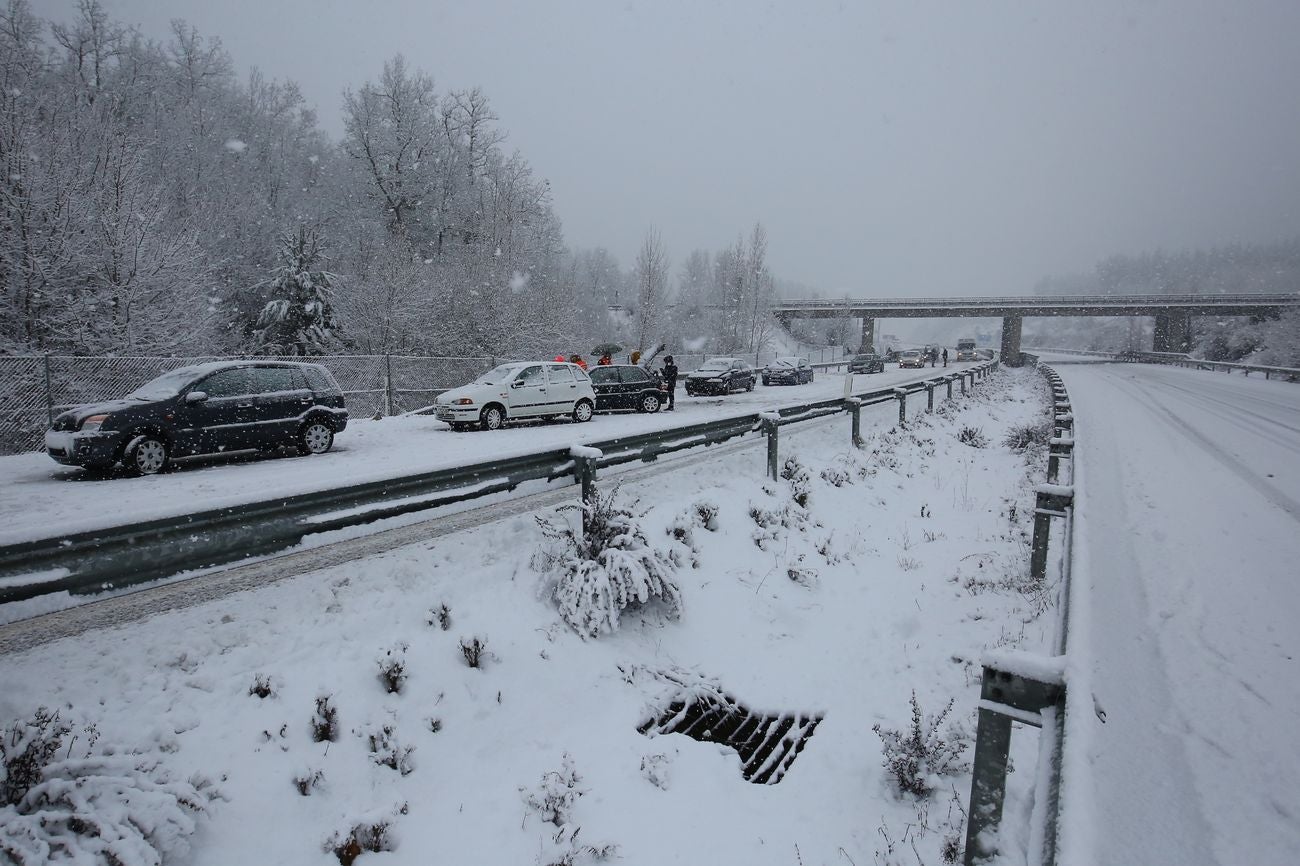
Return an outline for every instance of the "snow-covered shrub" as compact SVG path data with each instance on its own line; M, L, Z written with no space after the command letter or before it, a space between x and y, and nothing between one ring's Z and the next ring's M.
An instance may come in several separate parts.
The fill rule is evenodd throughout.
M61 718L58 709L52 712L42 705L35 712L31 720L16 720L6 728L0 728L0 806L14 805L22 800L30 789L41 781L43 769L55 759L62 747L64 738L73 732L73 726Z
M958 440L962 443L975 448L985 448L989 444L987 439L982 432L982 428L964 426L958 434Z
M653 786L667 791L670 786L670 763L668 757L663 754L644 755L641 764L641 773Z
M540 553L539 558L562 618L582 636L593 637L618 630L620 614L629 607L659 599L673 619L681 615L682 599L671 559L666 553L650 547L631 509L616 502L616 490L607 496L596 495L591 503L582 505L585 526L578 531L566 523L557 525L538 518L543 534L554 544L552 549Z
M570 823L572 810L577 801L587 792L581 785L581 778L577 773L570 755L566 752L563 756L561 770L544 772L539 785L532 789L520 787L520 792L526 804L538 813L544 821L561 828Z
M792 499L801 507L806 508L808 504L811 490L811 476L809 470L799 460L796 455L790 455L785 461L780 471L780 477L790 484Z
M270 677L259 672L256 676L253 684L249 689L249 695L264 699L274 694Z
M371 813L353 822L353 826L347 832L335 832L324 844L323 849L335 855L342 866L350 866L365 852L383 852L396 850L396 841L392 829L394 814L380 810ZM404 804L393 811L398 814L406 814L408 807Z
M965 766L958 761L968 745L951 727L943 729L954 703L951 698L942 711L932 717L924 717L914 690L911 696L911 725L907 731L884 728L877 723L872 729L882 739L883 764L900 792L924 798L936 787L939 776L961 772Z
M316 697L316 708L311 723L314 742L338 741L338 729L337 710L331 703L332 696L327 694Z
M462 655L467 665L472 668L481 668L486 658L487 639L475 636L471 638L462 638L460 644Z
M852 474L845 466L836 464L827 467L821 470L820 477L825 481L833 486L838 488L852 483Z
M208 781L196 777L188 781L174 781L153 755L129 753L106 755L91 753L98 737L92 724L83 728L89 735L84 757L72 757L76 735L64 742L74 727L41 707L30 721L20 721L0 730L0 769L5 800L0 806L0 857L19 865L52 863L163 864L189 853L188 837L195 831L197 816L205 812L210 796Z
M1035 446L1046 447L1052 436L1053 428L1051 420L1037 422L1023 424L1012 427L1004 438L1003 443L1013 451L1019 453L1023 453Z
M409 775L416 767L411 756L416 747L410 746L402 746L398 739L393 725L388 724L374 727L363 732L373 761L378 765L386 766L404 776Z
M810 588L817 586L819 576L817 570L803 564L804 555L800 554L795 561L787 566L787 575L791 581L803 587Z
M435 608L431 608L426 618L427 624L431 626L435 624L439 625L442 630L446 631L450 629L452 622L450 608L444 603Z
M406 659L405 655L408 645L404 642L400 642L387 650L376 659L379 670L378 677L389 694L397 694L401 692L408 675L405 670Z
M300 772L294 776L293 781L294 786L302 796L310 796L313 790L318 790L324 787L324 776L323 771L308 768Z
M696 523L702 528L715 533L718 529L717 519L719 512L719 506L707 500L697 500L692 506Z

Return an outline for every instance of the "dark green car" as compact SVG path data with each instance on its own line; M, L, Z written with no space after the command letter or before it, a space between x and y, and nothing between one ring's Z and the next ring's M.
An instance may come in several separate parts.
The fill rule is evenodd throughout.
M853 357L849 363L848 368L849 372L854 374L863 373L878 373L884 371L885 362L882 357L874 353L862 353Z

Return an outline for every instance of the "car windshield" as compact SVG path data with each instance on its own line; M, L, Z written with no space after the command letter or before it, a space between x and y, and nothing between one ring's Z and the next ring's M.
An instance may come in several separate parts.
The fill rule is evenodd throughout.
M712 359L701 365L699 369L703 371L720 371L729 369L731 361L727 360Z
M177 395L201 374L192 368L181 368L161 375L141 386L129 395L128 399L147 401L165 400Z
M516 365L500 365L474 379L472 384L484 384L491 385L502 384L509 380L520 368Z
M777 358L772 363L773 367L783 366L786 367L798 367L798 359L792 358Z

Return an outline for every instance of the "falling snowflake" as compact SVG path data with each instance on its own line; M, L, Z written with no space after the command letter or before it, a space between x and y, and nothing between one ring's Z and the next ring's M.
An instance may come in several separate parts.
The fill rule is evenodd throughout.
M529 275L516 271L510 279L509 284L511 291L515 293L519 293L525 289L530 279Z
M226 141L224 146L228 150L234 153L241 153L247 149L247 143L241 140L232 138Z

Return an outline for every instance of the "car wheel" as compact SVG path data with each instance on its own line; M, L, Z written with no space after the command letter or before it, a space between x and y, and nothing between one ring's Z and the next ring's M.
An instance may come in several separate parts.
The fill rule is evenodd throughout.
M590 401L584 399L578 401L573 410L572 415L574 421L579 423L590 421L594 413L593 407Z
M334 432L331 426L322 420L309 420L300 430L298 436L298 447L301 454L322 454L326 452L332 447Z
M491 431L500 429L504 426L505 420L505 414L503 408L494 404L486 407L481 414L481 425L482 429Z
M167 464L169 455L166 443L154 436L145 435L134 438L128 445L123 458L124 464L132 471L141 475L150 475L159 473Z
M661 403L659 397L653 394L649 394L642 397L640 408L641 411L647 413L654 413L660 410Z

